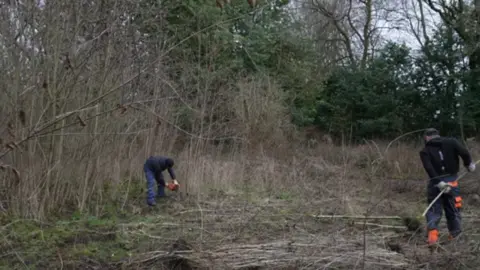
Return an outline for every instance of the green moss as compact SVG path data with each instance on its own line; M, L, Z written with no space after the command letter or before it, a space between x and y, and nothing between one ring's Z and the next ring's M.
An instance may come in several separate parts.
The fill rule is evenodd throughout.
M290 192L284 191L276 195L276 198L282 200L291 201L293 200L293 196Z
M116 220L114 219L109 219L111 218L106 219L98 218L94 216L89 216L86 220L86 226L89 227L112 227L116 225Z
M403 220L404 225L406 226L409 231L414 231L418 230L421 226L422 224L421 220L417 217L404 217Z
M131 252L120 244L115 242L93 242L86 244L80 244L73 247L68 250L68 254L69 253L73 259L80 259L84 257L93 258L98 261L106 263L113 262L123 259L127 257L131 256Z
M124 258L129 255L130 250L134 249L133 242L126 238L117 236L117 219L103 219L92 216L83 217L77 213L69 220L60 220L50 224L45 224L27 220L15 221L10 222L6 230L1 232L5 241L2 246L2 253L11 253L12 255L3 257L0 263L0 268L12 269L16 269L16 265L42 268L46 265L53 267L51 264L58 262L58 256L67 259L75 261L81 259L82 256L92 258L98 261L110 262ZM22 254L18 257L14 254Z

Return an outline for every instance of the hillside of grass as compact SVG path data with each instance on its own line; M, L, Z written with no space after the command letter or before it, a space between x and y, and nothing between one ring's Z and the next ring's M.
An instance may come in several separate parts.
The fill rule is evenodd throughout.
M212 165L207 173L216 184L200 188L202 192L186 194L184 185L179 192L168 192L169 197L158 201L156 208L145 205L145 181L142 174L136 174L130 183L124 183L116 196L98 208L96 214L85 214L77 211L42 220L3 216L1 225L2 245L1 269L320 269L446 269L474 269L478 262L479 200L480 185L475 172L461 180L462 195L465 201L463 212L464 234L454 242L444 242L432 254L426 245L425 220L421 215L427 205L425 194L426 179L418 161L416 148L400 144L389 147L388 153L382 153L383 147L376 148L369 145L353 148L320 145L317 149L283 160L260 155L254 160L235 159L221 155L209 157L208 163ZM235 175L249 175L249 180L234 184L231 179ZM178 175L184 175L188 164L179 161ZM448 231L442 218L441 240L446 240ZM183 178L182 182L191 184L196 178ZM275 184L267 185L266 179L276 179ZM125 205L124 196L130 199Z

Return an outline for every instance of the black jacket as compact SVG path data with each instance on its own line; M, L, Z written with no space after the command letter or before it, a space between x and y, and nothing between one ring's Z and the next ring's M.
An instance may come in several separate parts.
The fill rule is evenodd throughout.
M152 156L147 159L146 164L146 165L150 170L154 172L155 176L159 179L163 179L163 174L161 173L165 170L167 170L170 175L172 179L176 179L176 176L174 171L173 168L168 166L167 163L168 157L160 156Z
M432 139L426 143L425 147L420 152L420 157L424 168L432 181L436 183L440 182L440 177L444 176L457 174L459 170L459 157L463 159L463 164L466 168L472 161L471 156L467 149L457 140L453 138L438 137ZM443 160L441 159L443 154Z

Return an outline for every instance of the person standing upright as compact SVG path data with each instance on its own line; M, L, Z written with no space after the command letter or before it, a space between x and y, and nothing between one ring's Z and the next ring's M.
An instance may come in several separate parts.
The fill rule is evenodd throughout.
M444 209L449 233L449 240L457 237L461 232L461 217L460 212L462 205L462 198L460 195L457 178L459 170L459 156L462 160L464 165L470 173L475 170L475 165L468 150L454 138L441 137L438 130L429 127L424 134L425 146L420 152L420 158L424 168L430 179L427 188L427 199L429 204L434 200L443 189L447 189L426 213L427 228L428 232L428 244L431 245L437 243L439 233L438 226Z

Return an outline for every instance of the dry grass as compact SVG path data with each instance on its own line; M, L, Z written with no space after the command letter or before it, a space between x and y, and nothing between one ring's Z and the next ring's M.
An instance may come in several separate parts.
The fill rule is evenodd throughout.
M480 204L473 199L473 176L466 177L462 189L471 191L466 196L465 240L445 247L454 253L443 255L430 255L424 244L425 237L423 227L407 228L402 220L314 218L315 215L392 215L416 219L426 207L424 195L425 177L420 164L415 161L419 149L404 144L392 146L386 156L379 155L385 149L380 142L378 148L368 145L349 147L323 145L307 151L292 152L290 159L276 158L260 150L255 156L241 151L232 152L216 151L200 154L188 148L176 156L182 190L165 203L159 203L157 211L145 208L144 178L140 170L134 170L129 178L120 182L114 193L117 199L113 205L114 211L126 216L103 230L77 231L70 225L65 227L75 231L77 240L59 240L65 246L60 254L65 266L91 268L95 266L114 269L121 267L128 269L171 269L174 264L179 269L424 269L430 267L441 270L446 264L457 268L476 264L475 256L478 230L478 212L474 209ZM15 246L14 237L5 248L8 259L14 261L29 261L28 255ZM108 214L108 205L102 205L96 210L99 217ZM99 239L121 243L121 247L102 244ZM4 239L10 239L15 233L3 230ZM142 158L137 158L131 168L141 167ZM116 240L106 240L101 236L114 234ZM50 259L49 265L59 265L55 261ZM91 249L104 251L92 253Z
M159 251L150 253L139 259L142 263L162 259L180 258L188 261L190 265L194 265L198 268L208 268L219 267L223 269L247 269L263 267L267 269L315 269L322 268L349 269L353 266L364 265L370 269L384 269L388 267L392 269L403 269L409 264L402 255L382 248L370 248L364 260L362 256L363 252L360 246L361 240L344 240L340 234L335 239L301 238L256 244L238 244L221 246L207 252L181 251L172 253Z
M424 240L420 225L414 232L397 229L403 224L371 224L379 221L325 220L314 219L311 215L391 215L416 218L425 208L424 189L426 178L418 158L418 146L397 142L365 142L362 146L335 145L309 141L307 146L304 134L292 128L282 96L283 92L273 79L267 76L228 78L201 69L201 64L188 63L171 53L179 44L164 44L166 48L150 47L148 37L135 36L136 27L118 20L116 14L136 14L135 5L114 2L112 13L106 5L74 5L67 1L46 5L44 14L63 14L67 16L38 16L37 11L23 10L18 4L0 11L6 40L18 40L10 19L18 15L18 24L30 21L25 18L35 17L40 31L27 25L18 47L1 51L7 56L2 66L8 71L0 74L2 84L0 114L0 203L2 244L0 249L9 269L36 264L40 268L114 268L147 269L164 267L169 259L182 259L201 268L239 268L344 269L428 268L428 260L416 254L424 248L416 245ZM181 189L168 204L162 204L152 212L145 208L145 180L142 167L147 156L159 154L174 157ZM114 225L85 230L78 222L51 225L47 220L71 214L116 220ZM480 187L472 176L461 181L467 202L466 213L475 216ZM468 243L458 248L467 252L460 259L472 264L476 262ZM467 236L477 240L473 221L466 219ZM171 247L180 239L191 247L189 251ZM35 226L19 226L22 219L35 219ZM103 26L93 29L91 23L102 17ZM478 147L472 142L473 156L478 157ZM159 15L157 23L167 23ZM95 37L83 42L80 37ZM138 50L140 42L147 47ZM33 43L39 48L28 48Z

